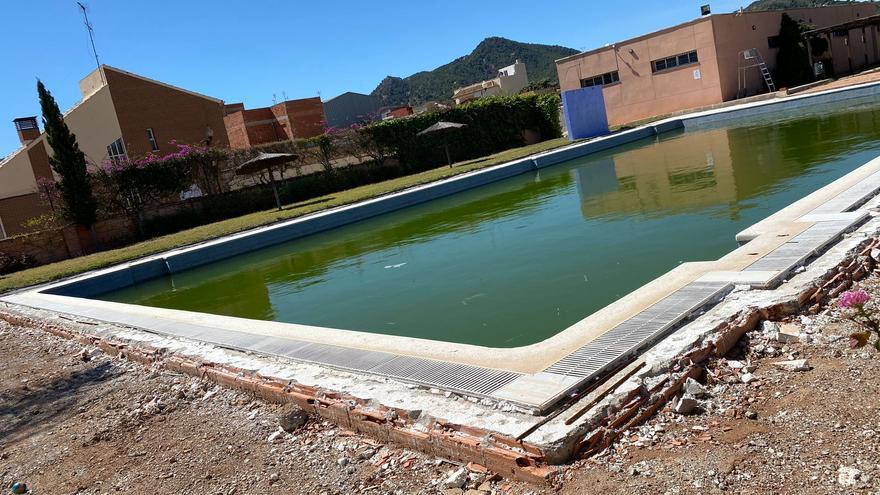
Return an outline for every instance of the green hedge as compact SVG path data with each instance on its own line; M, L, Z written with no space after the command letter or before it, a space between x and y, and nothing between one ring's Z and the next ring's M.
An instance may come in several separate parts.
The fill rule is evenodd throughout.
M530 94L517 96L503 96L484 98L440 112L432 112L376 123L365 128L379 146L394 154L406 165L415 169L431 168L447 163L443 143L447 141L452 161L458 161L476 158L524 145L523 130L539 131L541 141L561 137L559 118L560 97L555 94ZM420 136L416 134L439 121L446 121L467 124L466 128L453 131L443 136L433 135Z
M275 207L274 197L268 186L259 185L243 189L202 197L191 201L193 208L185 208L173 213L145 220L144 229L146 237L151 237L173 233L182 230ZM333 193L409 175L411 171L406 167L394 164L378 165L375 161L334 170L332 173L322 172L289 178L279 184L279 196L283 204L299 202Z

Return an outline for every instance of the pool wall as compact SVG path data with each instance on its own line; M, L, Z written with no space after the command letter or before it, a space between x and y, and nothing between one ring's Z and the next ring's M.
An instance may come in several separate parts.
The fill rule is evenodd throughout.
M45 293L81 297L92 297L152 279L306 236L444 197L529 172L675 130L705 127L736 119L747 118L827 104L837 104L849 100L876 98L880 93L880 83L870 83L862 85L831 90L824 92L745 104L738 106L712 110L666 119L585 142L575 144L495 166L466 173L447 179L352 204L323 211L145 258L87 278L76 279L66 284L47 289ZM749 236L738 237L742 242Z

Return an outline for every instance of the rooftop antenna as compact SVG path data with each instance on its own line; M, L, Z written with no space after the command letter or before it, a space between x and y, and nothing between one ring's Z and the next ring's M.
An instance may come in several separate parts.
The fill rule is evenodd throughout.
M106 84L103 73L100 69L101 64L100 64L98 55L96 50L93 33L93 28L88 19L86 6L82 2L77 1L76 3L81 11L84 19L84 23L87 29L88 34L90 39L91 46L95 59L98 70L102 83L102 84Z
M287 101L287 96L285 91L282 91L282 95L283 101Z
M272 97L273 105L277 104L277 98L275 93L273 93Z

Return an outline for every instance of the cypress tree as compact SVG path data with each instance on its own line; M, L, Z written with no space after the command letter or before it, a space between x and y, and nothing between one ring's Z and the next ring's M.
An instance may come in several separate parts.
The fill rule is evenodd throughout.
M61 198L65 204L67 217L76 223L90 228L96 221L97 203L93 194L91 179L87 172L87 165L84 153L80 150L75 136L64 121L60 110L54 98L39 79L37 87L47 141L53 153L49 160L50 166L61 177L57 184Z
M791 87L811 80L811 69L807 60L807 51L801 35L805 28L787 14L783 13L781 18L780 29L778 38L779 50L777 54L776 77L778 85Z

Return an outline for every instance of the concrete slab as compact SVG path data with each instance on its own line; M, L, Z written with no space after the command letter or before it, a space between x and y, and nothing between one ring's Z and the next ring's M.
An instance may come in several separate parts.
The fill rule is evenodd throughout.
M855 223L868 217L868 212L864 211L856 211L854 212L826 213L809 213L798 218L798 221L815 223L822 222L836 222Z
M520 402L524 400L532 404L543 404L551 401L561 391L568 390L582 380L581 378L546 372L541 372L521 376L495 391L494 397L513 402Z
M703 275L697 280L703 282L728 282L737 285L765 286L775 279L780 271L752 271L748 272L742 271L717 271L709 272Z

